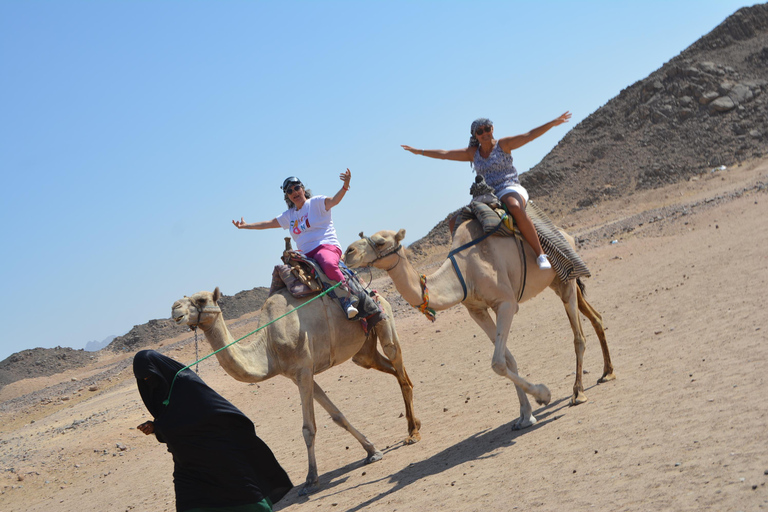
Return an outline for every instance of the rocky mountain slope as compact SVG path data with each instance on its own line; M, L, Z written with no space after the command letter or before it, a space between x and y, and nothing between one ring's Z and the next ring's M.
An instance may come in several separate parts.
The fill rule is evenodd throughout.
M686 179L724 165L729 166L768 154L768 27L768 3L740 10L646 78L628 87L572 129L540 163L522 176L521 181L540 205L544 205L557 220L577 208L584 208L606 199L624 196L640 189L652 188Z
M533 197L558 221L570 212L596 205L603 201L686 179L768 154L768 3L739 10L717 27L646 78L628 87L572 129L539 164L520 178ZM0 362L0 387L20 379L49 375L87 364L94 353L58 347L54 349L36 349L19 352ZM185 329L165 318L134 327L128 334L115 338L105 350L113 352L132 352L183 333ZM226 320L259 310L269 292L264 288L255 288L222 299L221 306ZM451 214L446 211L447 217L424 237L409 246L416 264L432 248L450 244L447 221Z

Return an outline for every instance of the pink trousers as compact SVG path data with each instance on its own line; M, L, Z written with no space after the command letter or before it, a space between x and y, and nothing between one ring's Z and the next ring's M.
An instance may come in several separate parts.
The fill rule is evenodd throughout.
M340 248L334 245L328 244L323 244L308 252L306 256L315 260L328 278L337 282L345 282L344 276L339 268L339 262L343 253Z

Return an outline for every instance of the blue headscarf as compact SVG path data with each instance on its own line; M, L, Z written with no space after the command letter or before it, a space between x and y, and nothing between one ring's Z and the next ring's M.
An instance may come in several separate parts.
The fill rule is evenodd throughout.
M470 130L471 136L469 142L469 147L475 147L479 146L479 142L475 135L477 129L482 126L493 126L493 122L489 119L485 118L479 118L472 122Z

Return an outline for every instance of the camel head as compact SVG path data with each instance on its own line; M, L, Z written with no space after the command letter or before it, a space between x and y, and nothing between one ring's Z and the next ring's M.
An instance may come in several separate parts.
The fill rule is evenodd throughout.
M193 330L199 326L205 330L211 326L221 312L217 303L221 296L221 292L217 286L214 292L202 291L192 295L176 301L172 307L172 318L178 324L186 324Z
M377 268L388 269L392 268L394 262L399 261L400 255L398 254L401 248L400 241L404 239L406 233L405 229L401 229L397 232L385 230L376 233L370 237L366 237L362 232L359 234L361 239L351 244L347 249L344 256L344 260L347 266L354 268L372 266Z

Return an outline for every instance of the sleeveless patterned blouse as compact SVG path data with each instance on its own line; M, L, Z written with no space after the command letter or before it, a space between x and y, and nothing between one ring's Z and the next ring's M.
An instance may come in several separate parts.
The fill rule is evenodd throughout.
M511 155L504 152L496 142L488 158L483 158L480 154L480 148L478 147L473 160L473 168L478 175L483 176L487 184L497 193L504 189L507 186L519 184L519 179L517 171L513 164L513 159Z

